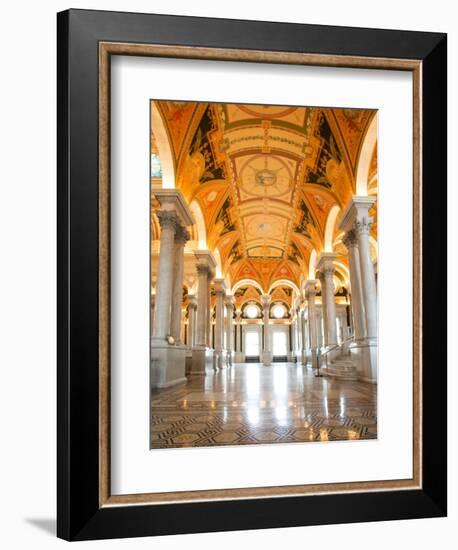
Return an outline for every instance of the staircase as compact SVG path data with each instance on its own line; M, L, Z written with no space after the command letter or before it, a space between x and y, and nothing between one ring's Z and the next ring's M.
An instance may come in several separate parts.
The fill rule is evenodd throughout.
M328 364L327 368L323 369L323 374L329 377L334 378L341 380L357 380L357 370L356 366L353 362L350 354L341 354L336 357L330 360Z
M321 365L323 375L335 379L353 381L358 379L357 365L355 362L356 358L352 356L350 344L353 343L353 339L350 337L340 344L334 345L323 352L320 357L320 367Z

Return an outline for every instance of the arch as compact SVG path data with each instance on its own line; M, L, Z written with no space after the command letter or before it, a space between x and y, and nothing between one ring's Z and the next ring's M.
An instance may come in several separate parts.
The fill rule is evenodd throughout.
M334 265L337 271L341 273L341 274L344 278L345 282L349 283L350 278L349 271L346 265L341 262L334 260Z
M221 256L218 248L214 247L216 248L213 251L213 255L215 259L216 263L216 278L223 278L222 267Z
M199 250L207 250L207 234L205 220L200 206L198 202L194 199L189 206L195 220L195 224L197 229L198 245Z
M356 170L356 196L367 196L368 192L368 182L369 172L373 154L377 141L377 134L378 130L377 125L377 114L375 114L370 123L365 134L358 158Z
M279 279L271 284L267 294L269 294L276 288L280 286L285 286L289 287L294 290L297 294L297 295L301 295L299 289L295 283L287 279Z
M327 217L325 227L325 233L324 252L333 252L333 239L336 222L337 216L340 211L340 207L335 204L330 210Z
M376 239L371 235L370 237L369 235L369 240L371 247L371 251L373 255L377 258L378 256L378 243Z
M232 294L236 294L234 293L240 288L244 286L252 286L258 289L261 293L262 294L264 294L264 291L260 284L255 280L253 279L248 278L246 279L238 280L232 288Z
M172 146L171 146L167 130L156 102L152 100L151 105L151 117L152 129L159 153L162 170L162 188L174 189L176 178L174 156Z

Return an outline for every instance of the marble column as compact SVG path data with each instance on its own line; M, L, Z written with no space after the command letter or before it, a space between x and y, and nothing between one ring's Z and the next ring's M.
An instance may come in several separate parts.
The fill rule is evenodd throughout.
M291 361L295 363L296 352L297 336L296 331L295 312L294 308L290 308L290 316L291 320L290 324L291 330L291 340L290 344L291 350Z
M261 298L263 309L264 338L264 344L263 348L262 361L265 366L271 365L272 361L271 339L270 336L270 303L271 299L270 295L263 295Z
M369 215L369 211L377 199L372 196L353 196L343 213L339 221L339 228L346 232L353 231L358 243L358 250L360 266L361 284L362 291L360 297L365 313L365 332L364 345L355 347L353 353L358 353L360 357L360 365L357 370L361 379L375 383L377 379L377 296L375 276L370 245L370 231L373 220ZM355 328L356 332L356 315L354 315ZM354 293L352 289L352 300Z
M225 345L227 352L227 357L228 365L232 365L233 345L233 321L234 307L233 296L227 295L225 300L226 312L226 341Z
M157 214L161 228L160 248L156 288L155 313L153 340L165 340L170 333L172 291L173 287L174 271L175 234L180 222L175 212L169 211L158 211Z
M215 261L209 251L195 251L196 261L197 280L197 302L195 340L192 358L192 373L199 374L210 374L214 372L214 366L213 351L209 346L210 307L209 298L210 298L209 287L213 274L213 269L215 266Z
M207 265L197 264L196 267L198 278L197 310L197 338L196 345L204 347L207 347L208 334L207 319L209 314L208 303L208 282L209 268Z
M211 270L208 272L207 283L207 341L207 345L214 350L215 344L213 336L213 310L211 302L211 286L214 276L213 272Z
M150 317L151 331L151 335L154 334L154 321L155 303L155 299L156 297L155 292L151 294L150 309Z
M236 336L236 340L235 353L234 362L239 363L244 362L244 359L242 349L242 325L241 321L242 317L242 313L241 310L236 310L235 314L236 316L235 324Z
M377 294L374 267L372 262L372 258L369 239L371 226L373 221L371 217L362 217L355 220L354 230L358 239L358 246L360 261L362 286L364 301L364 306L366 317L366 321L367 337L372 338L376 338L377 334Z
M169 340L167 336L174 336L179 343L180 336L182 313L181 309L182 291L182 266L176 261L180 259L176 253L176 238L182 230L186 234L185 228L193 224L194 220L185 200L179 190L173 189L161 189L153 191L159 207L155 212L158 218L161 229L159 253L155 294L155 305L153 329L151 340L151 359L150 370L151 388L166 388L186 381L186 351L185 347Z
M337 330L336 311L334 291L334 281L333 281L335 270L333 262L336 256L335 254L329 253L324 253L320 256L317 267L320 272L320 279L322 286L322 297L324 289L324 300L323 298L324 313L326 321L325 326L325 340L326 346L334 346L337 342Z
M215 334L215 367L219 369L226 367L226 353L224 347L224 315L226 283L225 283L224 279L214 279L214 287L216 298Z
M326 285L323 272L317 271L317 277L320 282L321 298L321 314L320 318L321 326L320 333L321 331L320 347L325 347L327 344L327 318L327 302Z
M175 238L175 266L173 280L172 302L171 313L171 335L175 338L175 343L179 345L182 344L181 337L182 310L183 292L184 262L184 247L190 236L187 230L180 226L176 229Z
M348 253L350 278L351 296L351 306L353 315L354 331L354 336L355 340L362 340L366 335L366 323L364 301L361 279L360 260L358 246L358 240L354 230L350 230L344 235L343 242L347 249Z
M192 349L195 345L196 341L195 335L196 325L196 309L197 311L196 299L194 295L188 295L188 303L189 301L188 310L188 348Z
M301 364L306 367L307 361L307 357L306 353L307 347L306 328L305 313L305 309L301 309L300 312L301 339Z
M301 361L302 352L301 354L302 344L301 323L301 317L300 310L298 307L296 310L296 333L297 337L296 356L296 361L299 362Z
M309 328L309 337L311 357L311 362L312 368L317 368L317 349L318 345L317 340L317 320L315 299L316 297L316 280L307 280L305 288L305 294L307 301Z

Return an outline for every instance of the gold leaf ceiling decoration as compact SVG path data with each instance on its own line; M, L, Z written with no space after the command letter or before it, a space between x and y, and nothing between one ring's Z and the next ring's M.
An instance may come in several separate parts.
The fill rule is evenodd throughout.
M339 109L260 105L223 104L156 101L170 140L176 168L176 184L189 203L197 201L205 219L208 249L219 251L223 273L232 285L243 279L255 279L265 291L277 279L287 279L299 285L302 277L306 279L310 255L314 248L318 254L323 250L326 219L331 208L336 205L343 209L355 192L355 177L358 155L365 132L375 112L371 110ZM375 154L370 167L370 193L377 193L377 159Z

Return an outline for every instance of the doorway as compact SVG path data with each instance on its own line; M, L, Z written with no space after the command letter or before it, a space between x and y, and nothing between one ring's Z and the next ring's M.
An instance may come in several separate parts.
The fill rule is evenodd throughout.
M273 362L287 362L288 358L288 328L283 325L278 325L273 328L272 334L272 346Z
M260 348L261 343L260 340L260 334L259 330L247 330L245 333L245 358L246 362L259 362L261 349Z

